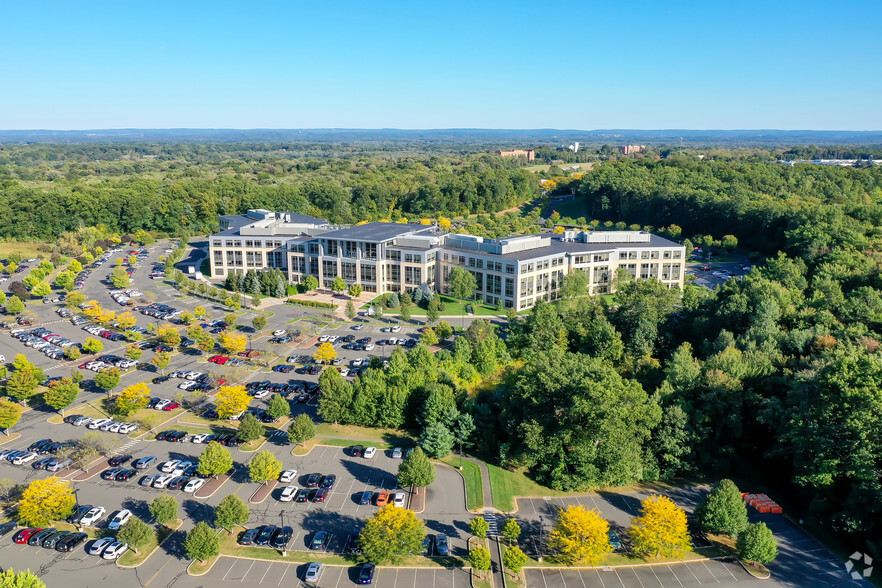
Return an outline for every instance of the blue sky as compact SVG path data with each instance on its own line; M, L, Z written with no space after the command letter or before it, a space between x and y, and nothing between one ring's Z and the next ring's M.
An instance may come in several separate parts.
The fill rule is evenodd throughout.
M0 119L1 129L190 128L448 128L453 127L594 129L602 128L789 129L881 130L882 2L765 2L589 1L527 2L465 1L347 2L266 1L82 2L42 0L4 3L0 53L3 62Z

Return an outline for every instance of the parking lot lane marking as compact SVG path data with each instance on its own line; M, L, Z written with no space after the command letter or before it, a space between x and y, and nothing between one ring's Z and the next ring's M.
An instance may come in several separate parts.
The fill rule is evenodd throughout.
M260 581L259 584L262 583L272 566L272 563L270 563Z
M399 570L396 567L395 572L395 577L393 581L393 588L397 588L397 579Z
M564 575L562 570L558 569L558 571L560 574L562 583L563 583L564 588L567 588L567 585L565 580Z
M605 583L603 580L601 572L598 569L592 570L597 574L601 587L605 588ZM584 579L583 582L584 584Z
M664 585L658 577L658 576L653 568L653 566L649 566L650 571L651 571L658 582L660 587L664 588Z
M701 584L703 584L702 583L695 573L693 569L692 571L692 566L688 564L685 565L687 566L685 566L695 578L698 583Z
M666 566L671 572L682 588L683 584L682 581L680 581L674 569L674 566L670 565Z
M284 570L282 575L277 585L277 586L281 585L282 581L284 578L287 572L290 568L292 564L285 564Z
M256 562L252 560L251 564L248 569L240 580L240 584L244 580L247 575Z
M729 568L730 567L723 562L721 561L717 563L719 563L733 579L737 581L738 579L732 572Z
M228 570L224 575L222 578L222 581L226 579L226 578L235 566L238 560L234 559L233 562Z
M619 580L622 587L622 588L626 588L624 583L616 568L613 568L614 573L615 571L616 576Z
M720 583L720 581L714 574L710 569L705 562L701 562L717 583Z

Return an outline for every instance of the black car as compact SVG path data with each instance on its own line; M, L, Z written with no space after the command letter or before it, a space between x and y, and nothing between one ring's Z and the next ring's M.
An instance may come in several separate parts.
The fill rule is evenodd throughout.
M308 489L304 488L299 490L295 498L295 502L302 503L307 502L312 491Z
M255 540L255 545L267 545L270 541L275 533L279 529L274 525L270 525L263 527L257 536Z
M331 490L335 483L336 479L336 475L327 475L322 477L321 484L321 489Z
M35 451L39 452L41 448L49 444L53 443L53 439L43 439L33 443L28 447L28 451Z
M364 491L359 498L359 505L370 505L372 500L373 493L370 491Z
M118 473L115 477L115 481L127 481L133 477L138 471L134 469L124 469Z
M170 376L165 375L163 376L159 376L155 378L152 379L152 383L155 384L159 384L167 381L171 379Z
M131 460L133 455L119 455L113 457L109 459L108 464L111 466L119 466Z
M72 423L83 416L84 415L67 415L62 421L69 424Z
M53 458L43 458L32 463L32 469L45 469L47 465L55 459Z
M58 552L68 552L74 549L87 538L87 534L82 532L71 534L59 541L55 548Z
M189 482L190 478L187 476L181 476L174 479L168 484L167 489L181 489Z
M245 531L238 541L238 544L247 546L249 545L253 545L260 531L260 528L253 528Z
M312 540L309 545L310 550L326 550L328 543L330 539L330 534L326 531L319 531L314 534Z
M83 505L79 506L76 506L73 512L67 519L67 523L75 524L93 508L93 505Z
M240 438L236 437L233 437L224 444L228 447L239 447L243 442Z
M132 466L137 469L145 469L154 463L158 458L154 456L146 456L148 457L143 457L136 460L132 463Z
M167 437L172 434L176 432L169 430L167 431L163 431L157 434L155 438L157 439L155 440L166 440Z
M285 549L290 541L293 531L292 527L288 526L285 526L275 532L271 540L271 547L278 549Z
M16 528L17 524L16 522L8 522L0 525L0 537L8 533Z
M314 488L318 486L321 480L321 475L316 473L308 475L305 485L309 488Z
M361 457L363 452L363 447L360 445L354 445L350 450L350 455L353 457Z

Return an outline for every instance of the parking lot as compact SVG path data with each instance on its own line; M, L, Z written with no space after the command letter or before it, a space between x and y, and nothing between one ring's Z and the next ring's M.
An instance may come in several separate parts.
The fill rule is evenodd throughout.
M242 585L247 581L249 585L281 586L284 581L286 586L313 586L302 582L307 564L293 564L281 562L268 562L221 557L207 574L199 578L190 578L185 581L185 585ZM381 568L376 571L372 585L384 588L410 588L431 586L441 588L466 588L470 586L470 576L468 571L458 568ZM316 585L332 587L357 585L359 566L325 566Z
M757 586L764 585L763 581L755 579L736 562L711 560L691 563L668 565L664 564L639 567L614 567L606 569L569 570L565 569L529 569L526 573L528 586L532 588L587 588L594 587L607 588L611 587L632 588L665 587L683 587L713 585L732 585Z

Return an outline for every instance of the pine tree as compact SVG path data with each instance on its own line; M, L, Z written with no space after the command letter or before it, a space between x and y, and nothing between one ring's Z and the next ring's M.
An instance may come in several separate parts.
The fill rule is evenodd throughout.
M735 537L748 527L747 509L740 492L736 485L730 479L723 479L708 493L696 508L694 513L696 521L703 531L711 533L720 533Z

